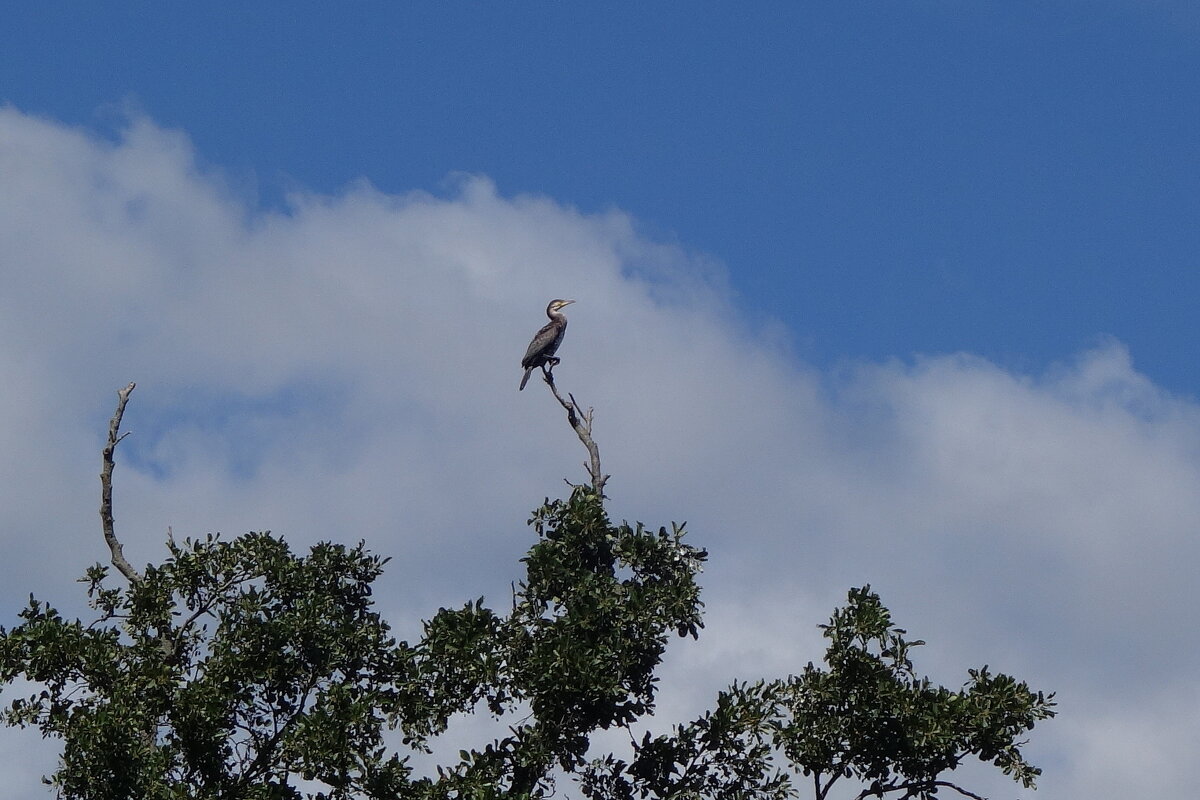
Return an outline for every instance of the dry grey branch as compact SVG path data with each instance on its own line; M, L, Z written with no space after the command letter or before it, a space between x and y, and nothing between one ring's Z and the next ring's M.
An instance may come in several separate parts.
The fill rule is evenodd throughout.
M101 474L102 490L100 513L105 540L110 550L112 563L132 584L141 583L142 577L130 564L123 555L123 547L115 534L112 507L112 474L114 466L114 455L117 444L129 433L119 434L120 425L129 396L137 385L132 382L118 393L119 400L114 414L110 421L107 443L103 450L103 466Z
M590 475L593 490L600 497L604 497L604 487L609 477L602 472L598 448L591 435L593 416L593 409L589 407L586 411L582 410L572 394L568 393L569 401L563 398L558 391L554 381L552 368L543 367L543 375L554 396L566 411L568 421L589 454L589 460L584 465Z

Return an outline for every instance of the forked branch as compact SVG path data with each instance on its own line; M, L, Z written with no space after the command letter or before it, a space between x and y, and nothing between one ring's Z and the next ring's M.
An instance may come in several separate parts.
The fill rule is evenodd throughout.
M110 421L107 443L103 450L103 465L101 474L102 492L100 511L104 537L111 553L112 564L133 584L141 583L142 577L124 557L122 544L115 535L112 507L112 474L114 466L114 453L118 444L128 433L120 434L120 425L129 396L137 385L132 382L118 393L118 403L114 414Z
M896 800L909 800L920 793L935 790L939 787L949 788L972 800L987 800L982 796L971 792L951 782L942 780L881 784L877 781L872 787L860 793L854 800L865 800L872 797L883 797L885 793L903 790L905 793Z
M572 394L568 393L569 400L563 398L557 389L554 381L552 368L543 367L543 375L554 396L566 411L568 421L587 451L590 459L584 464L591 478L592 488L599 497L604 497L604 487L609 477L602 472L598 448L591 435L593 416L593 409L589 407L586 411L582 410Z

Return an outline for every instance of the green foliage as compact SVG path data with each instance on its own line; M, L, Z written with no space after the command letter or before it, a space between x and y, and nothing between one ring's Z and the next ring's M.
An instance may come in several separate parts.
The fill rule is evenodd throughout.
M699 592L695 579L707 554L684 543L682 527L652 533L641 526L611 525L598 495L581 486L565 501L548 501L530 520L539 538L524 560L527 576L515 592L513 613L504 621L494 621L497 636L477 637L479 607L457 616L452 626L445 610L432 623L445 631L436 641L460 641L455 647L442 647L441 653L452 662L467 653L467 662L478 666L476 688L460 693L464 703L484 699L493 714L528 707L528 719L510 727L510 734L477 752L464 752L458 766L441 769L439 791L451 791L455 796L488 797L504 793L521 797L551 790L551 770L576 771L581 765L593 731L632 722L653 708L656 680L653 675L671 634L696 636L701 625Z
M569 772L579 765L588 745L588 732L630 723L653 708L655 689L654 669L660 662L670 631L695 637L701 625L699 591L693 579L707 555L683 543L681 527L650 533L641 526L611 526L597 496L577 489L568 502L550 501L531 520L540 539L525 559L528 579L520 588L513 621L511 676L539 722L517 730L516 741L526 744L532 771L515 784L524 791L532 791L531 776L544 773L548 757Z
M827 672L809 665L800 676L789 679L780 694L788 717L780 736L788 757L806 773L834 781L840 772L885 788L894 787L922 800L934 792L939 774L955 768L968 754L994 763L1024 786L1031 787L1040 772L1021 757L1018 738L1040 721L1053 715L1053 700L1006 675L990 675L987 668L969 671L970 680L958 691L932 686L928 679L916 677L908 650L924 642L906 642L903 630L892 626L889 613L869 587L850 591L848 607L836 612L824 632L830 643L826 654Z
M675 726L673 733L652 738L648 732L634 747L634 758L628 763L611 755L595 760L586 768L581 783L586 796L600 800L630 800L634 798L719 798L733 800L777 800L794 795L788 776L776 769L772 762L774 726L772 686L760 682L752 685L736 684L718 695L716 708L689 724Z
M86 626L31 598L16 628L0 632L0 687L23 677L42 689L12 701L2 715L6 724L33 727L64 742L62 761L50 781L66 798L300 798L486 797L531 795L548 786L552 769L575 770L594 730L633 721L654 707L654 672L671 633L695 635L701 623L696 575L706 555L682 542L682 529L651 531L609 523L599 496L578 488L567 501L548 502L531 520L540 539L525 560L528 572L507 618L476 602L436 613L415 645L396 641L372 606L371 588L385 561L363 549L323 543L299 557L281 540L261 532L226 542L214 537L171 547L170 557L125 588L109 586L108 568L96 565L83 578L98 619ZM445 730L455 715L473 713L481 702L492 715L525 714L506 736L437 769L437 777L415 777L408 762L412 751L430 751L430 739ZM409 753L393 752L397 737Z
M358 548L320 543L303 559L292 554L284 542L262 532L225 542L212 537L171 549L171 557L126 589L107 587L108 568L96 565L84 578L99 619L91 625L65 621L53 609L32 599L17 628L0 635L0 683L21 675L44 687L39 693L13 701L3 716L8 725L35 726L65 742L62 762L52 781L63 796L84 798L293 797L289 779L297 775L329 785L328 797L349 797L363 785L401 786L408 772L400 760L377 758L383 724L406 726L417 691L418 653L388 636L388 627L371 608L371 587L385 561ZM412 725L414 739L420 739L420 725Z
M997 766L1027 788L1041 772L1023 759L1020 738L1040 720L1054 716L1053 699L1006 675L991 675L987 668L968 670L969 679L959 692L932 685L928 679L916 677L909 650L925 643L905 640L906 631L892 625L890 614L869 586L849 591L848 606L835 612L829 624L821 626L828 641L824 670L809 663L800 675L768 683L736 685L719 697L716 710L661 737L642 739L630 764L610 757L592 763L583 784L590 798L669 798L683 792L689 796L776 799L794 794L791 777L798 773L810 780L816 798L825 798L838 780L854 778L866 786L859 798L897 793L907 799L930 800L942 786L968 793L942 777L972 755ZM784 767L775 766L776 750L783 756Z
M1053 716L1053 700L1006 675L990 675L987 668L969 671L970 678L958 692L932 685L927 678L917 678L908 651L924 642L904 640L905 631L892 625L891 616L876 594L866 587L850 591L848 607L837 611L823 631L830 642L825 659L828 671L809 666L781 686L779 697L785 712L779 739L788 758L807 775L812 775L822 797L841 775L869 783L880 793L897 790L924 800L936 793L941 773L954 769L969 755L993 763L1024 786L1031 787L1040 771L1026 762L1020 753L1020 737L1040 720Z
M961 691L935 687L913 671L908 642L870 587L854 590L823 631L829 642L824 669L811 665L788 679L733 686L718 696L714 709L662 736L642 735L625 758L610 754L588 760L589 740L597 730L632 726L655 708L657 668L671 636L697 636L702 623L697 577L708 554L683 542L683 530L612 524L597 493L581 486L566 500L547 501L529 520L538 538L524 559L526 579L514 587L511 612L501 616L478 600L434 614L415 644L395 640L372 604L372 586L386 562L363 548L321 543L302 556L268 533L187 542L126 586L111 586L107 567L93 566L83 580L98 618L87 626L32 598L15 629L0 632L0 688L24 677L40 689L0 710L3 720L63 740L62 759L50 781L63 798L112 799L484 798L549 796L556 776L575 776L584 795L595 800L698 797L777 800L797 794L799 775L808 776L819 799L839 780L855 779L865 786L860 798L891 793L924 800L949 783L940 777L971 755L993 763L1027 787L1038 773L1021 755L1019 737L1052 712L1050 699L1007 676L974 669ZM504 735L454 758L437 752L437 736L468 715L491 715ZM436 765L420 775L410 758Z

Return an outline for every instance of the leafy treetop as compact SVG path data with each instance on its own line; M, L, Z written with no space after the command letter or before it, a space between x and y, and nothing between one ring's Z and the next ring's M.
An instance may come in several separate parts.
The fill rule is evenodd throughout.
M0 631L0 690L23 678L38 688L0 708L0 720L63 741L61 761L47 782L69 800L347 800L351 798L435 800L546 797L568 776L590 800L697 798L782 800L808 781L817 800L843 780L861 784L858 800L873 796L928 800L943 788L979 797L944 778L968 757L978 757L1030 788L1040 771L1024 760L1021 736L1053 713L1053 699L1008 676L978 668L960 689L949 690L917 676L909 656L914 647L869 586L854 590L823 631L828 642L823 668L809 664L796 676L729 687L709 712L660 736L633 737L633 727L655 710L658 667L671 637L697 637L702 624L698 577L708 553L685 542L682 526L654 529L610 521L603 502L604 476L591 432L592 413L561 397L549 376L547 382L588 452L591 483L537 509L530 521L536 535L507 615L492 610L481 599L433 614L416 642L397 641L373 605L372 588L387 561L365 549L324 541L301 555L269 532L168 543L169 558L138 573L125 558L112 525L111 475L121 416L133 384L122 391L104 452L101 515L105 540L124 582L113 585L108 567L93 565L83 578L96 618L86 625L31 597L15 628ZM439 752L437 736L470 715L490 715L505 732L489 743L451 755ZM631 732L630 753L588 757L592 734L618 726ZM437 765L418 773L412 756Z

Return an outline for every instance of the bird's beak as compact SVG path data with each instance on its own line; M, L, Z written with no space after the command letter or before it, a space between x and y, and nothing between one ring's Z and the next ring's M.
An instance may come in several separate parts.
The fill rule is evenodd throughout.
M561 306L565 306L571 304L572 304L577 301L573 300L566 300L562 301Z

